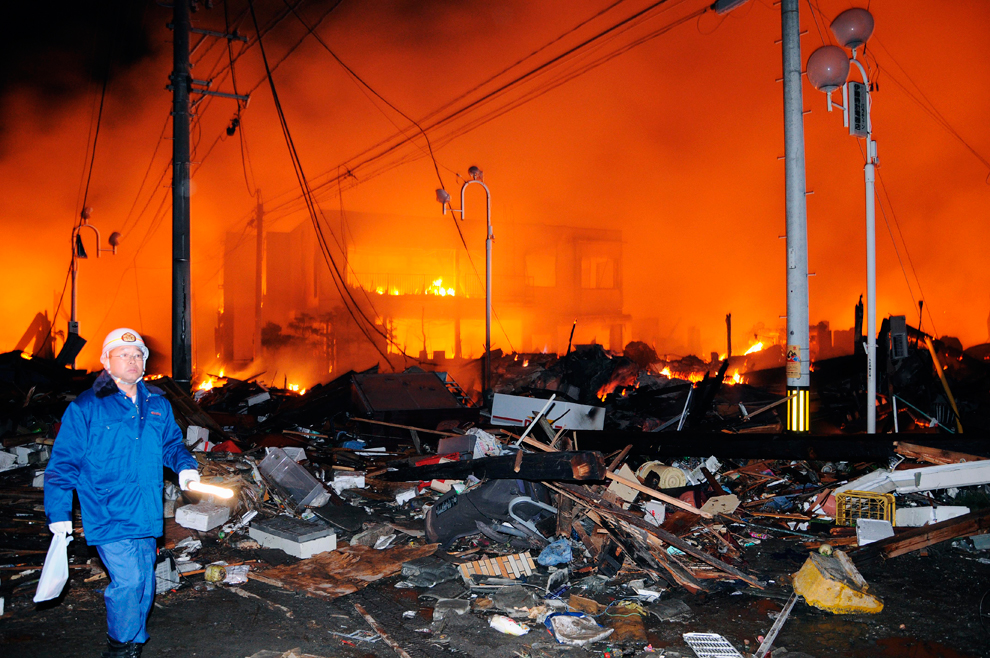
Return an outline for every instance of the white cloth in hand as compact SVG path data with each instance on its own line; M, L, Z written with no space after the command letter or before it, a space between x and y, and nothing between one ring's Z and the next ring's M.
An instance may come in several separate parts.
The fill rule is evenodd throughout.
M179 481L180 489L184 491L189 491L188 486L191 481L200 482L200 476L196 469L186 469L179 472Z
M72 533L72 521L60 521L53 523L49 524L50 531L54 534L61 533L69 535L73 534Z

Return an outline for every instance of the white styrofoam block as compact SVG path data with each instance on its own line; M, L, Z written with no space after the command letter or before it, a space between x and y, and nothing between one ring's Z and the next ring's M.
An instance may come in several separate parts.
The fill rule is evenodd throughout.
M364 473L350 473L346 474L336 473L331 485L337 494L346 489L366 488Z
M970 508L963 506L943 506L929 507L913 507L897 508L895 515L895 522L897 527L917 527L940 522L970 513Z
M202 502L194 505L185 505L175 510L175 521L180 526L204 532L218 527L227 521L230 516L230 508L223 506Z
M299 558L308 558L314 555L335 550L337 545L336 534L332 533L326 536L303 542L298 542L274 535L252 526L249 530L249 536L265 548L275 548Z
M17 455L6 451L0 450L0 471L8 470L14 468L17 462Z
M32 482L32 487L37 488L44 488L44 478L45 472L43 469L35 471L35 473Z
M262 392L247 398L247 405L252 406L271 399L270 393L266 391Z
M39 452L39 447L35 445L25 445L21 446L15 446L10 449L16 457L18 465L26 465L33 462L37 462L38 458L35 454Z
M191 448L202 442L204 443L208 442L209 434L209 429L202 427L193 425L187 426L185 444Z
M399 491L396 495L395 501L399 506L403 505L417 496L416 489L407 489L409 490Z
M656 526L661 526L665 519L665 506L663 502L655 500L649 500L644 504L645 516L645 520Z
M859 546L863 546L867 544L894 536L892 524L887 520L858 518L856 521L857 542Z

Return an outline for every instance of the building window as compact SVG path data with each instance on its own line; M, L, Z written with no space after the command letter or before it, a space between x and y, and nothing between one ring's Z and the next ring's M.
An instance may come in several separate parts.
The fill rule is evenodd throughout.
M527 284L536 287L556 287L556 252L551 250L531 252L525 255L525 271Z
M604 256L589 256L582 258L581 264L581 287L588 289L611 289L615 288L615 259Z

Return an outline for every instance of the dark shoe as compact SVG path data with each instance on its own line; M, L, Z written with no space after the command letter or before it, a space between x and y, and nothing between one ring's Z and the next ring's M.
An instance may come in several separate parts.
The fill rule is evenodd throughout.
M140 658L142 653L143 648L143 644L139 643L126 643L124 653L122 654L123 658Z
M102 658L127 658L128 654L126 652L128 644L119 642L113 639L107 634L107 650L102 653Z

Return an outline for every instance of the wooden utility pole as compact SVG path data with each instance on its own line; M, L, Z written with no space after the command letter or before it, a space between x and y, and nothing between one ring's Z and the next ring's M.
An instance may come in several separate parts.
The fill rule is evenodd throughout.
M227 34L191 27L190 15L196 0L175 0L173 7L173 22L167 26L173 30L173 67L168 88L173 94L172 122L173 126L172 232L172 324L171 328L172 364L172 378L179 387L188 392L192 378L192 338L190 208L191 181L190 176L190 93L218 96L247 102L248 96L220 92L207 89L212 81L195 80L190 76L190 32L202 35L246 42L246 38L235 34ZM195 88L194 83L207 88Z
M173 138L172 221L172 378L181 389L190 390L192 375L192 339L190 245L190 183L189 96L191 81L189 62L190 0L175 0L173 20L173 70L171 74Z

